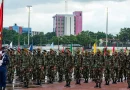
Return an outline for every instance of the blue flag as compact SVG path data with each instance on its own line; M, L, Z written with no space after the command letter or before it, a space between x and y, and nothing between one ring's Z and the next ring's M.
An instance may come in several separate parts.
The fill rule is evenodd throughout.
M54 44L54 43L52 42L51 47L53 50Z
M30 50L32 53L33 49L33 45L31 43L29 51Z

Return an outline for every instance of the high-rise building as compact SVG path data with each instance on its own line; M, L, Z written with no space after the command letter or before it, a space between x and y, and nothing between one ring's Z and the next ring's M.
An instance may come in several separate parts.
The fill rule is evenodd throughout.
M73 12L73 14L75 18L75 35L77 35L82 32L82 11L77 11Z
M24 33L28 33L28 29L30 31L30 35L32 30L31 28L27 28L20 26L19 26L16 24L13 25L15 26L3 27L8 30L13 30L20 34Z
M57 32L56 33L57 36L72 35L78 35L81 31L82 33L82 11L76 11L74 12L72 13L74 14L57 14L54 16L53 17L53 32Z

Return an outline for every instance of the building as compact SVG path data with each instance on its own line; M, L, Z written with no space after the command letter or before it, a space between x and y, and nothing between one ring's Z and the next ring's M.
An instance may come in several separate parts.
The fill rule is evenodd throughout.
M19 26L16 24L13 25L15 26L4 27L5 29L10 30L14 30L18 33L20 34L24 33L28 33L28 29L30 31L30 35L32 30L33 29L26 27Z
M42 33L44 32L36 31L32 31L32 36L36 35L40 35L38 34Z
M57 36L72 35L78 35L81 31L82 33L82 11L76 11L74 12L72 13L74 14L57 14L54 16L53 17L53 32L57 32L56 33Z

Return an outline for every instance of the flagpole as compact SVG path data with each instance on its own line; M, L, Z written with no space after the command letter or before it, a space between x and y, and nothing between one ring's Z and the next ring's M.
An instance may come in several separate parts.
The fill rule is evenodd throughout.
M108 8L107 6L107 10L106 23L106 48L108 44Z
M27 6L28 10L28 46L30 43L30 36L29 38L30 34L30 28L29 30L30 26L30 11L32 6L30 5Z

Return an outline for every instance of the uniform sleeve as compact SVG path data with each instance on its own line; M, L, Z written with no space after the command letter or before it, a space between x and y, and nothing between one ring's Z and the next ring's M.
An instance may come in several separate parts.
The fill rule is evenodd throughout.
M9 59L8 55L5 55L3 62L2 66L3 65L5 65L9 64Z

